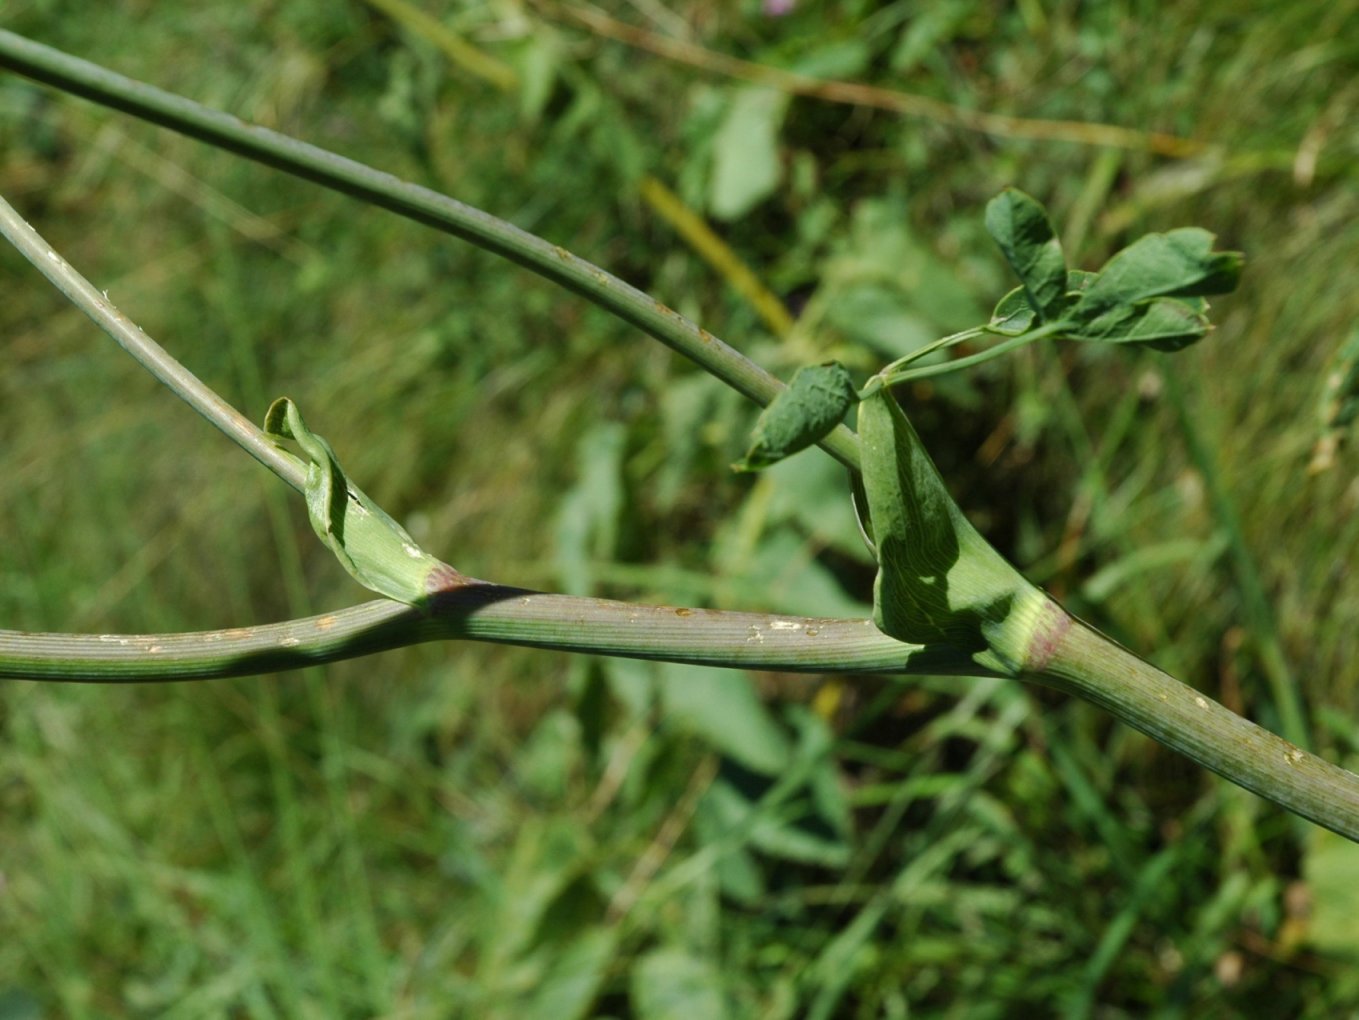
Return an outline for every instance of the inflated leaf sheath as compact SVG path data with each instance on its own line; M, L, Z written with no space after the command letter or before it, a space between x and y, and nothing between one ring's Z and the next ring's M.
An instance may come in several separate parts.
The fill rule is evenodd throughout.
M908 419L888 391L882 389L860 403L858 417L863 483L879 567L874 588L874 621L881 631L900 640L924 644L943 642L967 652L983 669L1011 676L1026 667L1036 629L1043 624L1052 602L994 550L969 522L953 500Z
M307 428L294 402L282 397L272 404L265 417L264 431L272 437L295 440L307 458L305 494L309 518L315 532L334 553L346 570L364 587L389 598L414 605L431 594L431 580L448 575L451 569L419 548L407 532L346 478L329 444Z

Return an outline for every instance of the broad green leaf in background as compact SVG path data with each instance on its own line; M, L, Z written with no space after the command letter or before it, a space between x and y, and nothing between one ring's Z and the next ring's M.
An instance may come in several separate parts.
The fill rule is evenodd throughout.
M790 62L785 65L785 69L793 73L812 77L834 79L855 79L865 72L872 59L872 49L864 39L852 36L847 38L829 39L812 49L798 55ZM770 54L769 63L780 63L780 56L775 52Z
M833 294L827 313L828 322L847 337L890 358L905 356L935 339L941 331L937 323L917 306L912 295L902 290L895 282L870 278L858 279L851 277L826 288L828 294Z
M1312 895L1312 913L1307 932L1308 941L1318 949L1359 959L1359 847L1330 832L1317 828L1310 831L1310 839L1303 865L1303 872Z
M846 234L837 234L830 253L821 265L822 284L815 300L826 302L828 320L847 336L893 359L908 355L926 343L978 320L984 313L974 289L959 279L965 272L956 258L940 250L928 237L911 230L910 205L896 198L882 197L855 202Z
M548 798L565 796L575 771L581 763L583 742L580 722L574 714L563 709L557 709L548 712L539 720L532 731L517 747L514 763L514 774L520 788L536 796Z
M781 805L775 810L763 812L757 798L752 798L736 784L720 777L708 788L705 807L718 819L720 831L733 832L749 824L748 841L751 848L770 857L833 868L845 867L849 858L849 845L814 815L812 805L803 797L796 806Z
M568 911L552 911L581 876L588 876L589 835L571 820L558 816L541 817L530 815L521 819L513 834L513 844L498 875L494 877L494 910L482 930L478 969L479 977L493 989L517 966L545 946L556 950L576 936Z
M618 422L603 422L587 430L577 442L575 451L578 479L562 499L554 530L554 555L556 571L563 591L568 594L587 595L594 591L594 564L611 559L615 553L626 494L623 482L623 464L627 446L627 431Z
M852 502L845 490L847 469L829 457L790 458L768 469L764 476L772 487L768 497L768 511L771 521L792 523L818 549L827 548L860 562L871 562L871 557L864 544Z
M724 897L738 904L755 907L764 903L768 892L766 873L753 849L746 845L744 834L737 833L734 838L725 820L710 797L701 797L694 813L693 830L698 846L719 850L712 865L712 876Z
M759 777L726 762L699 805L706 824L724 843L724 851L742 846L769 857L837 868L847 865L853 826L850 807L838 772L833 749L835 738L825 720L806 709L792 708L788 713L796 738L788 760L776 775Z
M948 45L968 18L974 15L978 6L977 0L936 0L911 9L911 17L907 18L890 56L890 66L900 76L910 73L927 60L944 61L949 50Z
M348 572L364 587L394 600L414 604L428 597L442 583L457 574L454 570L419 548L407 532L346 478L329 444L307 428L295 404L288 398L278 398L267 411L263 431L276 439L293 439L307 456L305 495L311 526Z
M862 618L867 607L844 588L843 582L819 559L816 543L800 534L789 525L773 527L763 535L735 580L761 600L760 604L770 611L805 616L831 616Z
M591 1010L617 953L620 931L618 925L585 928L572 936L558 953L554 953L551 965L537 986L532 997L521 1012L516 1011L520 1020L577 1020L592 1015Z
M599 665L613 698L629 717L636 718L650 712L657 696L656 664L647 661L610 657L599 659Z
M751 87L737 90L713 141L713 162L709 193L709 206L713 216L723 220L736 220L773 193L781 181L783 170L779 152L779 135L788 101L787 94L771 88Z
M885 388L860 403L858 416L864 491L879 567L874 587L874 621L881 631L900 640L924 644L942 642L956 647L987 668L1011 675L1022 666L1030 627L1046 600L978 534L954 502L909 421Z
M836 361L800 368L787 389L780 393L760 415L755 425L752 443L743 460L732 466L737 470L754 471L771 465L818 442L839 424L856 398L856 390L846 369Z
M646 954L633 969L631 983L631 1004L639 1020L722 1020L728 1013L720 973L710 961L699 958L680 948L661 948Z
M666 663L660 666L660 692L665 718L682 729L709 742L716 750L757 773L771 776L785 767L791 752L790 741L759 699L747 675L697 666Z
M42 1020L45 1014L41 1003L24 989L13 987L0 990L0 1020Z
M521 115L526 123L536 124L545 109L560 75L564 48L555 31L545 25L537 25L516 48L514 56L519 79L519 106Z
M985 227L1021 281L1025 295L1041 323L1055 321L1060 317L1066 298L1067 271L1060 243L1044 209L1036 200L1015 188L1007 188L987 204L985 215Z

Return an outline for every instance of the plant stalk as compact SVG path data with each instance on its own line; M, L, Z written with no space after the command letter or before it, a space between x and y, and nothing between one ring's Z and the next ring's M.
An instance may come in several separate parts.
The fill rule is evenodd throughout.
M432 640L470 639L591 653L741 668L813 672L989 675L972 658L942 643L923 646L900 642L878 631L871 621L820 619L652 606L538 593L459 579L417 608L381 600L336 613L259 627L179 635L70 635L0 631L0 678L117 682L223 677L289 669ZM574 255L471 207L378 171L0 31L0 65L277 167L454 234L534 270L595 302L677 350L761 405L768 404L784 385L730 347L658 302ZM1156 669L1061 611L1044 622L1040 643L1027 654L1024 678L1082 697L1219 774L1327 828L1359 842L1359 778L1252 724ZM303 468L144 334L52 250L9 206L0 201L0 228L49 279L165 384L292 486L303 488ZM853 469L860 463L857 436L842 426L821 444ZM995 355L1006 344L937 369L951 370ZM931 365L909 374L912 379L936 372ZM1006 343L1016 346L1038 338L1027 334Z
M689 358L762 407L769 404L785 384L714 335L657 300L588 261L485 212L363 164L126 77L0 29L0 66L99 103L128 113L370 203L461 238L527 268L592 301ZM853 470L858 468L858 445L853 432L842 424L819 444Z
M160 381L226 435L291 486L301 491L305 481L305 470L300 461L280 449L258 428L179 362L115 307L104 292L99 291L62 258L4 199L0 196L0 232L64 295Z
M1359 777L1310 753L1242 717L1158 669L1080 621L1072 620L1039 671L1025 677L1096 704L1130 725L1229 780L1324 827L1359 843Z
M539 593L482 582L453 585L420 608L381 599L333 613L266 625L196 633L135 635L35 634L0 630L0 678L113 683L202 679L267 673L352 658L423 642L466 639L556 650L737 668L785 671L939 675L980 675L977 666L963 654L901 642L882 634L869 620L826 619L635 604L594 598Z

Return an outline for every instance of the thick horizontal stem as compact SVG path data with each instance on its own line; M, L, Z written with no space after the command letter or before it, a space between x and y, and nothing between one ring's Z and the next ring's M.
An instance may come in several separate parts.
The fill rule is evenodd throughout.
M1348 838L1359 842L1359 776L1332 764L1267 731L1161 671L1087 626L1076 621L1056 644L1041 674L1031 678L1094 703L1123 721L1235 783Z
M900 642L881 633L870 620L826 619L632 604L610 600L538 593L475 581L440 593L429 607L417 608L381 599L335 613L267 625L197 633L141 635L34 634L0 630L0 678L117 683L216 678L288 670L430 641L466 639L559 650L726 667L817 673L889 673L981 675L979 668L960 654Z
M355 161L112 72L6 31L0 31L0 66L139 117L384 208L459 237L517 263L587 298L692 360L763 407L784 389L783 383L718 338L645 293L570 252L476 208ZM820 444L852 469L858 467L858 446L853 432L841 425Z
M32 634L0 630L0 678L105 683L210 679L295 669L425 642L466 639L549 649L724 667L815 673L939 675L985 675L968 657L941 647L909 645L884 635L868 620L830 619L638 605L602 599L544 594L474 581L442 593L425 609L379 600L334 613L268 625L198 633L142 635ZM1081 697L1226 778L1322 826L1359 842L1359 777L1275 736L1158 670L1080 623L1073 623L1061 637L1042 671L1023 678Z

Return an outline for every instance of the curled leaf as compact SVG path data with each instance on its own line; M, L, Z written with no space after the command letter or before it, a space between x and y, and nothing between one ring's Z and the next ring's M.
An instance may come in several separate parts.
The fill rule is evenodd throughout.
M780 393L760 415L754 428L752 442L744 458L732 467L741 471L755 471L769 466L821 440L837 426L858 396L847 370L836 361L800 368L787 388Z
M1006 294L995 306L988 327L992 331L1009 336L1018 336L1033 327L1037 316L1026 295L1023 287L1018 287Z
M287 398L277 399L267 411L263 428L270 437L294 440L306 456L307 466L304 493L313 530L359 583L373 592L411 605L425 599L434 589L457 572L418 547L407 532L346 478L328 442L307 428L294 402Z
M1023 287L1018 287L1006 294L995 306L988 328L993 332L1008 336L1017 336L1034 327L1037 317L1025 294ZM1094 273L1078 270L1072 270L1067 272L1066 302L1068 306L1077 302L1085 290L1096 277Z

